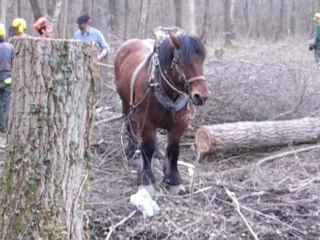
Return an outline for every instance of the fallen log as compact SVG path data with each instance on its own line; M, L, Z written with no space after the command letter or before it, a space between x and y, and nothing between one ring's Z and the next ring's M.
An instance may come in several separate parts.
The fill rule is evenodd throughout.
M197 130L195 140L198 152L206 154L221 151L228 151L236 149L247 148L251 149L254 148L276 146L291 144L310 143L316 142L319 140L320 132L320 118L304 118L295 120L279 121L249 122L242 122L214 125L202 126Z

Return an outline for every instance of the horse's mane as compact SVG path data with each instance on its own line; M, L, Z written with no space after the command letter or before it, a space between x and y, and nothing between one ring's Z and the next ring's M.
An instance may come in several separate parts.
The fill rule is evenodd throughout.
M180 45L180 61L186 62L190 61L192 55L197 54L197 55L205 57L206 54L204 46L200 38L197 37L192 35L182 34L177 36L181 44ZM174 52L174 48L171 42L170 38L166 38L160 45L158 54L160 65L162 68L166 69L171 66L171 64L173 57Z

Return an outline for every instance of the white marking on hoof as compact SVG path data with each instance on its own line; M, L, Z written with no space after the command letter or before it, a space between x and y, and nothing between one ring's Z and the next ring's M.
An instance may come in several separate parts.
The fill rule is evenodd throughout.
M177 186L170 185L169 190L170 194L177 195L182 195L186 193L186 190L183 184L179 184L181 185L175 185Z
M140 185L138 189L139 190L143 188L144 189L148 192L150 196L154 196L155 194L155 190L153 186L154 185Z

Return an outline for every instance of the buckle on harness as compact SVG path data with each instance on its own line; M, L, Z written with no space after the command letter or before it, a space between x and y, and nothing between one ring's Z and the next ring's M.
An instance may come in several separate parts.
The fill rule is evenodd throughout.
M150 88L154 88L156 90L160 90L160 86L159 83L155 82L150 82L149 85Z

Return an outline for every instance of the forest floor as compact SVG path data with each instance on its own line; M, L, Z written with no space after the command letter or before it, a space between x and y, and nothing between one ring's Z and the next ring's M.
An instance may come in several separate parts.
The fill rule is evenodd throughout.
M231 153L219 153L203 159L197 164L196 155L192 146L195 129L200 125L249 120L250 121L292 119L310 116L319 116L320 104L320 83L317 76L319 72L313 61L313 53L308 51L306 41L287 41L279 43L259 44L240 42L232 49L226 50L222 59L217 59L214 55L214 46L208 46L208 58L205 69L212 95L204 108L197 108L197 113L184 137L180 157L181 162L192 164L196 171L193 194L189 193L183 196L170 195L157 184L155 199L161 208L160 214L144 221L142 214L129 202L129 197L137 191L136 180L136 171L140 163L139 158L129 162L124 161L121 150L121 130L123 121L104 124L99 121L113 116L114 112L120 112L120 105L111 83L113 76L110 72L107 83L101 85L101 102L95 128L96 147L91 182L91 189L88 206L91 223L91 239L105 239L112 227L117 226L108 237L114 239L252 239L252 235L244 223L227 191L234 192L241 212L259 239L320 239L320 150L297 153L295 151L306 146L288 146L254 150L244 150ZM192 175L189 167L182 163L179 167L186 188L190 190ZM161 158L155 165L154 170L158 183L161 182ZM277 157L268 161L264 158L291 151L291 155Z
M237 43L234 48L225 51L223 58L217 59L214 55L215 46L208 46L208 57L205 70L212 95L203 108L197 108L197 113L184 137L181 149L179 170L188 193L182 196L169 194L159 186L161 179L161 159L155 163L154 170L157 180L155 199L161 208L160 214L144 221L142 214L129 201L130 196L137 192L136 179L136 171L140 163L139 158L128 162L123 159L121 144L121 131L123 120L106 123L102 121L121 112L121 106L113 84L113 71L103 69L105 80L99 83L99 87L94 134L92 169L90 179L90 193L86 207L90 221L90 239L137 239L190 239L194 240L215 239L252 239L253 231L259 239L320 239L320 150L314 150L297 153L303 146L289 146L252 150L243 150L231 153L219 153L202 159L197 163L193 144L193 136L197 127L204 124L214 124L226 122L292 119L310 116L320 116L320 83L318 77L320 71L315 66L312 53L308 51L305 41L287 41L279 43L256 44L245 42ZM268 157L287 152L292 154L267 160ZM194 191L190 194L190 186L193 176L195 170ZM234 192L234 200L228 195L228 191ZM252 227L251 234L243 219ZM161 137L160 144L163 148L164 142ZM238 205L233 204L236 198ZM182 163L190 163L189 167Z

